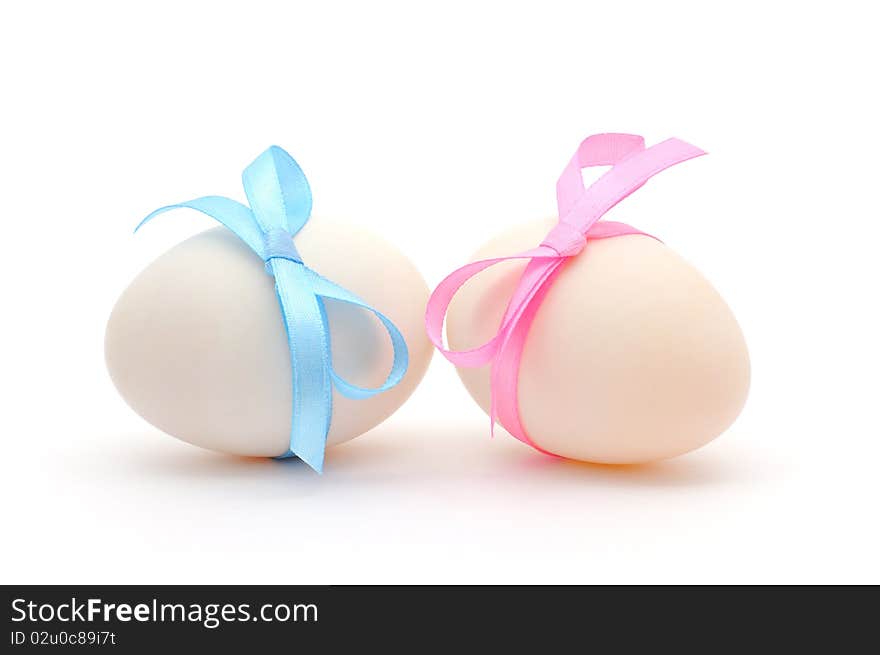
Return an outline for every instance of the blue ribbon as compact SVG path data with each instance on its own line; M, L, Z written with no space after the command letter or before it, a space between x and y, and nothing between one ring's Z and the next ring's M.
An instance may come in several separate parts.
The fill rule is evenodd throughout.
M225 197L209 196L162 207L148 215L135 230L160 213L179 208L195 209L215 219L235 234L265 262L267 272L273 276L287 335L292 368L293 410L289 450L279 458L298 457L320 473L323 467L324 454L332 413L332 387L348 398L363 399L388 390L400 382L408 368L408 353L404 338L390 319L350 292L305 266L292 240L308 221L312 205L311 191L304 173L289 154L277 146L271 146L244 170L242 178L249 207ZM390 336L394 355L390 373L379 388L362 388L345 381L333 370L328 323L324 304L327 299L348 303L370 311L381 321Z

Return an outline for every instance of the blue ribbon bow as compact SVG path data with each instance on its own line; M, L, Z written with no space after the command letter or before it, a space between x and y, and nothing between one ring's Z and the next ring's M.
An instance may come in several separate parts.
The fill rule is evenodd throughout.
M208 196L160 208L148 215L135 230L160 213L179 208L195 209L215 219L234 233L265 262L267 272L275 277L275 287L286 329L292 368L293 410L289 449L281 458L297 456L318 472L322 471L326 441L332 413L332 387L348 398L363 399L388 390L400 382L408 368L408 354L405 340L391 320L352 293L321 276L304 265L292 239L308 221L312 205L311 191L304 173L289 154L277 146L271 146L243 171L242 180L250 207L225 197ZM345 381L333 370L328 325L324 303L326 299L348 303L370 311L382 322L390 337L394 354L391 372L379 388L362 388Z

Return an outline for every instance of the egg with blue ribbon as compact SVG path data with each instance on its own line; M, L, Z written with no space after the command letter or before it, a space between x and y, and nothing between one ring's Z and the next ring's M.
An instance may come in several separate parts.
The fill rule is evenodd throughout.
M362 228L326 221L310 221L312 199L308 181L297 163L283 149L272 145L242 173L246 204L221 196L208 196L161 207L144 218L141 225L170 210L193 208L223 225L198 234L167 251L138 275L118 299L108 322L105 339L105 358L113 382L127 403L148 422L177 438L202 447L238 455L299 459L321 472L326 448L363 434L392 414L414 390L430 362L431 348L423 330L422 312L429 290L413 264L388 242Z

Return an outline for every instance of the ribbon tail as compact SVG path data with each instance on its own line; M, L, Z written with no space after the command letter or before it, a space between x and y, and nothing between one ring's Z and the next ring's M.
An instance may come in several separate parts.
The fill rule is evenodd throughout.
M672 138L650 147L640 152L636 152L624 158L596 181L566 209L563 205L560 209L560 221L569 224L585 233L606 213L624 199L643 186L650 178L675 165L706 154L703 150L677 139Z
M562 257L551 261L534 260L528 265L521 278L517 292L512 299L505 316L508 327L504 332L498 352L492 364L490 389L491 395L491 420L493 427L497 419L515 438L537 449L541 450L528 436L520 421L518 399L518 379L520 364L528 332L542 302L565 261Z
M222 224L242 240L258 255L262 255L263 245L263 238L250 208L236 201L221 196L207 196L162 207L148 214L137 226L134 231L136 232L148 222L158 215L174 209L188 208L193 209L209 216Z
M273 259L271 263L276 285L276 291L282 310L288 341L292 371L293 406L289 450L281 458L296 456L316 471L322 472L327 438L332 412L331 356L329 338L321 305L310 284L310 275L301 264L283 259Z

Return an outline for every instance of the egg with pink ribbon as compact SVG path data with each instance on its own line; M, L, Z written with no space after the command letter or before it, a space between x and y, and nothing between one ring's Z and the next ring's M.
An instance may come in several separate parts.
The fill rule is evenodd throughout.
M583 141L557 183L558 218L513 228L483 246L472 261L442 281L429 300L426 317L428 337L457 368L466 389L492 419L521 441L542 452L576 460L613 464L643 463L683 454L712 441L731 425L745 404L750 380L749 357L743 334L731 310L710 283L694 268L657 238L622 223L602 220L604 214L659 172L706 153L682 140L670 139L648 148L640 136L624 134L597 134ZM591 166L612 167L587 189L583 183L582 169ZM443 340L444 318L448 345ZM494 266L513 259L509 266Z

